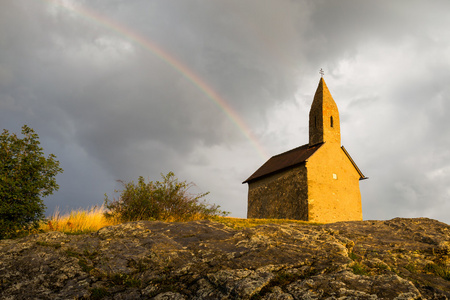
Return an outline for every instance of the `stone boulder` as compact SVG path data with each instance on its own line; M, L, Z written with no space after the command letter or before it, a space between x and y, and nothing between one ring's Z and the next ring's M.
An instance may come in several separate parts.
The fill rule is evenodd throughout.
M397 218L392 220L343 222L322 225L306 224L290 224L266 225L236 230L218 222L206 221L175 223L140 221L104 228L95 233L80 235L67 235L58 231L29 236L21 239L0 241L0 299L311 299L450 299L450 225L424 218L408 219Z

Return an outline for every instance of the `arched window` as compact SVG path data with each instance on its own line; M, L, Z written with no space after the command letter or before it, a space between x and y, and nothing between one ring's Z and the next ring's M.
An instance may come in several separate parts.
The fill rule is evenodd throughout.
M331 115L330 118L330 126L333 127L334 127L333 121L333 117Z

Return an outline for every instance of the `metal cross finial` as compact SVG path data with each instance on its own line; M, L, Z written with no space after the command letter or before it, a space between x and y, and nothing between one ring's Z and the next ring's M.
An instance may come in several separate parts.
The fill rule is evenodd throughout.
M322 67L319 72L321 75L322 78L324 74L324 70L323 72Z

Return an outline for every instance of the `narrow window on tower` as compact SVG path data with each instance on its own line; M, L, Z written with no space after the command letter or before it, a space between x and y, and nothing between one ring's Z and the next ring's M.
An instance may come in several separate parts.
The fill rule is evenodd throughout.
M315 115L314 120L314 127L317 128L317 118Z
M334 117L330 116L330 126L333 127L333 118Z

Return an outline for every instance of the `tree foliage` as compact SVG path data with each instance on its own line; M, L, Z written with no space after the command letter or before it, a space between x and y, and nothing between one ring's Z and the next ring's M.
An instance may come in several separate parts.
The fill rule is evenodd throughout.
M60 167L55 155L51 154L46 158L40 145L39 138L32 128L25 125L22 128L23 138L19 138L15 133L10 134L8 130L4 130L0 136L0 238L6 238L13 237L23 230L37 229L40 220L44 219L44 214L45 206L41 198L50 195L59 188L55 178L57 174L63 171Z
M161 174L163 180L154 182L145 183L144 177L140 176L136 185L133 181L127 183L119 180L124 189L120 191L120 195L118 199L109 200L105 193L105 205L108 210L105 214L106 217L112 217L119 218L122 222L141 220L159 220L182 221L197 219L202 219L218 215L226 215L229 213L219 210L220 206L216 205L212 205L200 200L210 193L196 194L190 194L189 189L194 185L185 181L179 182L172 171L165 175Z

